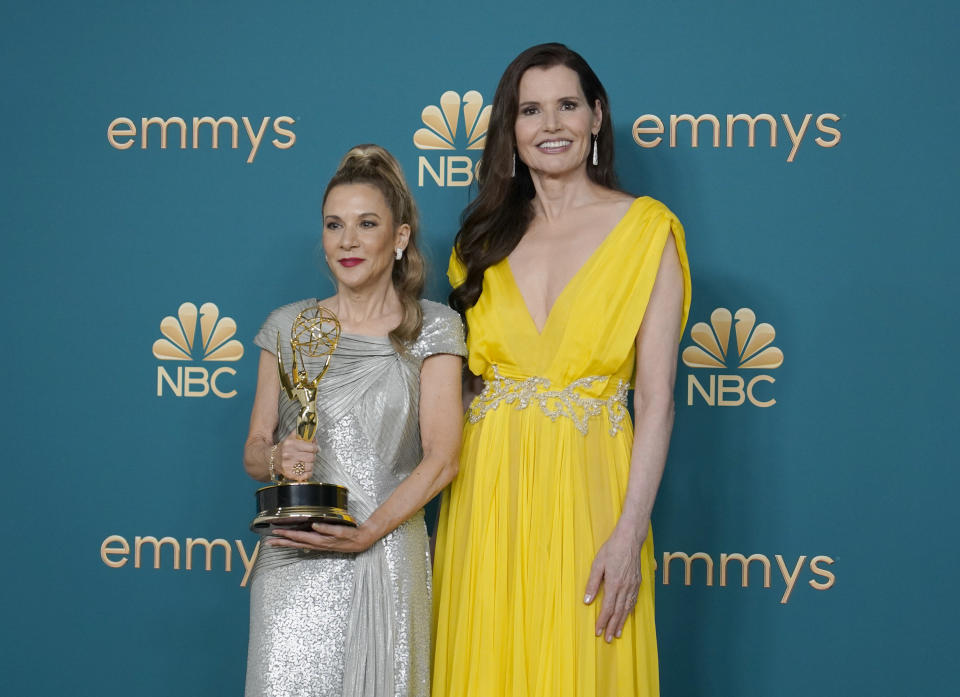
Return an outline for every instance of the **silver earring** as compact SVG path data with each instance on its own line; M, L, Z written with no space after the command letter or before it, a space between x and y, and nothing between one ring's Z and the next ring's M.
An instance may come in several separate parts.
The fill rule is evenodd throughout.
M395 248L395 256L396 260L401 260L403 255L403 249L399 248Z
M598 154L597 143L599 134L594 134L593 146L592 159L592 164L597 167L598 164Z
M512 158L512 168L511 177L515 177L516 173L516 152L514 152Z

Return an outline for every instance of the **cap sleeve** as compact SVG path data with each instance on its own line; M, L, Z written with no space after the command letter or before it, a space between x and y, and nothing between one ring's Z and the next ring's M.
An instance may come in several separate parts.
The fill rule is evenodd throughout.
M423 300L421 304L424 312L424 318L422 330L413 348L413 352L422 360L432 355L439 354L449 354L465 357L467 353L464 336L463 324L459 315L449 307L431 301Z
M624 275L627 282L625 293L632 301L623 307L630 309L621 320L622 326L630 330L632 339L641 324L651 297L668 239L673 238L682 273L683 297L681 312L681 339L689 315L692 287L683 226L677 217L666 205L650 197L641 197L636 200L625 218L628 223L628 231L624 238L623 256L631 262Z
M659 224L664 244L660 248L660 253L657 268L662 260L662 255L668 236L672 235L681 268L683 280L683 299L681 313L681 338L686 326L691 305L692 291L692 284L685 238L685 231L680 221L672 211L661 203L657 202L661 210Z

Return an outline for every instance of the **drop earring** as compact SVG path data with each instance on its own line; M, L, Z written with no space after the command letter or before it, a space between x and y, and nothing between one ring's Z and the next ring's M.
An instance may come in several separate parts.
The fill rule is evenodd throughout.
M395 256L396 260L401 260L403 256L403 249L399 248L395 248Z
M516 176L516 152L514 152L512 158L512 169L511 176L512 178Z
M598 166L598 154L597 143L599 133L593 135L593 143L592 162L593 166Z

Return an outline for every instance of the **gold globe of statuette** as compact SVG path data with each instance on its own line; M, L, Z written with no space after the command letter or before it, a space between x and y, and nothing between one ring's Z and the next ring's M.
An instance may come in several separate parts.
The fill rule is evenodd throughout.
M327 356L333 354L337 346L341 332L341 325L335 314L325 307L318 305L301 312L294 321L291 331L291 348L302 355L314 358Z

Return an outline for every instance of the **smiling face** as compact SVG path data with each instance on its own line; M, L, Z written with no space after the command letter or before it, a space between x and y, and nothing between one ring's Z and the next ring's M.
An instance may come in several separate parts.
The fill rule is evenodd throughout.
M518 111L514 128L518 155L532 172L550 176L562 175L584 167L592 145L592 137L600 128L602 114L599 102L593 105L588 104L576 72L562 64L546 68L532 67L522 75L518 87Z
M323 246L326 260L339 286L356 292L378 287L385 283L390 283L396 248L405 249L410 232L409 224L395 225L392 213L383 194L375 185L363 183L337 185L328 192L323 211L324 219Z

